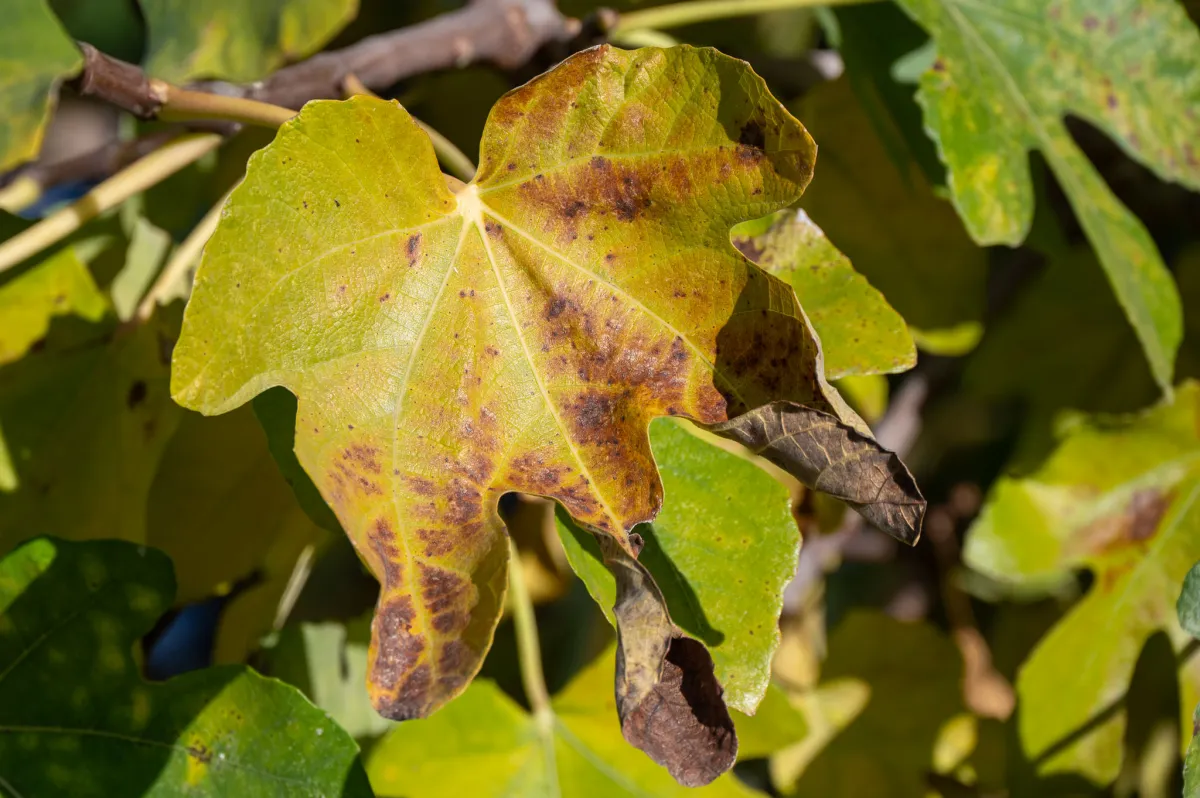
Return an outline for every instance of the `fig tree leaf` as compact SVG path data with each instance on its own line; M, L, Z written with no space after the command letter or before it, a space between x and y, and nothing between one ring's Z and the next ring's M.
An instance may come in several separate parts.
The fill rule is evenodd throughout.
M0 174L38 155L59 82L79 69L82 63L81 55L44 0L11 0L5 4L4 24L0 29L0 106L5 111L0 126Z
M25 796L213 796L282 794L370 796L355 742L294 689L238 665L190 672L160 684L143 681L130 650L172 604L174 589L170 560L159 551L120 541L71 542L38 537L0 561L0 768L7 792Z
M1186 752L1184 762L1184 798L1197 798L1200 794L1200 734L1196 730L1200 728L1200 706L1198 706L1197 711L1193 716L1192 727L1192 740Z
M855 683L865 686L868 702L808 765L792 788L783 790L786 796L833 798L870 795L880 798L925 798L929 793L927 775L934 763L934 749L945 724L965 710L961 695L962 662L954 643L927 623L903 623L877 612L852 611L834 628L828 643L829 657L821 669L823 689Z
M639 559L661 588L673 621L686 633L706 644L713 657L715 672L730 708L752 714L768 689L772 658L779 643L778 623L783 603L783 590L794 576L801 541L788 490L755 465L689 434L677 421L659 420L650 425L650 440L667 499L654 521L634 528L645 544ZM570 564L611 621L617 586L593 537L560 511L555 521Z
M33 344L45 337L54 316L74 315L93 322L99 322L109 307L104 296L98 289L86 265L71 247L66 247L39 264L0 286L0 367L22 357Z
M770 684L764 694L761 702L752 716L734 714L739 740L739 760L765 758L782 749L806 738L809 728L804 714L793 706L785 690L775 684Z
M0 369L0 422L15 470L17 491L0 494L0 552L10 551L17 542L45 533L71 539L118 538L145 543L147 501L158 464L182 413L168 395L168 357L178 318L167 311L128 334L117 334L116 321L110 314L94 324L72 317L56 319L43 346Z
M155 77L175 82L184 82L197 78L214 78L242 82L257 81L286 63L299 60L319 50L358 13L358 0L256 0L248 3L237 0L210 0L204 4L183 0L139 0L147 24L149 37L145 67Z
M759 266L792 286L821 342L826 377L831 380L853 375L893 373L910 369L916 362L915 346L903 319L851 264L803 210L780 213L767 231L752 236L734 235L734 245Z
M1021 743L1030 759L1045 757L1040 766L1043 772L1075 771L1100 784L1114 779L1121 764L1125 709L1116 705L1127 691L1137 657L1151 634L1164 629L1178 649L1188 642L1176 616L1175 605L1189 565L1200 558L1200 512L1200 434L1196 427L1200 385L1188 382L1177 388L1174 399L1140 415L1079 420L1040 469L1026 478L1001 478L968 536L963 554L969 566L998 580L1033 585L1082 567L1091 571L1095 579L1087 593L1040 642L1017 675ZM1200 682L1195 672L1181 673L1181 686L1189 717Z
M937 61L921 78L918 98L948 174L951 198L975 240L983 244L1021 244L1029 231L1034 204L1027 151L1039 150L1060 182L1144 349L1155 378L1165 392L1170 390L1175 356L1182 337L1182 308L1173 280L1144 226L1117 198L1072 139L1064 124L1065 114L1077 115L1100 127L1130 155L1166 179L1200 189L1200 159L1196 150L1200 121L1193 109L1200 103L1200 35L1177 0L1052 0L1001 0L987 4L957 0L900 0L900 4L931 34L939 51Z
M470 795L482 798L523 798L527 796L571 796L575 798L622 796L750 798L757 795L728 774L700 789L681 787L642 754L629 746L612 723L616 708L610 683L615 653L610 649L582 672L553 699L551 710L542 718L527 713L490 681L481 679L472 684L463 696L432 718L396 725L371 751L366 761L372 787L380 798L432 798L447 795Z
M383 587L376 615L369 686L377 709L395 719L427 715L466 688L490 643L504 592L507 550L496 506L501 493L516 491L552 497L595 534L620 587L615 614L621 623L618 701L626 727L658 687L666 658L676 634L660 592L637 558L627 530L654 517L662 496L645 429L651 417L675 414L716 426L775 401L812 412L809 438L842 437L841 459L870 460L882 450L822 377L819 347L791 289L744 259L728 240L732 225L780 209L796 199L811 175L814 142L744 63L712 51L685 47L624 52L604 45L578 54L496 103L482 137L480 168L472 184L448 186L428 139L399 104L371 98L309 103L250 164L205 252L172 366L173 396L204 413L222 413L279 384L298 396L295 452ZM842 484L843 468L824 487L869 501L881 491L877 481ZM911 513L888 530L910 537ZM700 659L688 658L699 679L712 679ZM722 430L744 438L742 426Z
M903 149L902 138L889 117L878 113L873 123L847 77L815 87L799 106L798 113L821 146L814 178L800 204L834 244L910 325L919 347L935 354L961 354L973 348L981 335L986 273L986 253L972 242L950 205L935 195L919 166L909 157L893 157L879 130L890 132L887 141ZM800 295L807 312L816 310Z

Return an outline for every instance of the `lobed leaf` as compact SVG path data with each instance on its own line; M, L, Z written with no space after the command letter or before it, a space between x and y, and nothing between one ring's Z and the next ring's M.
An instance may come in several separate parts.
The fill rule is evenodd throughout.
M1124 207L1071 138L1062 118L1071 113L1099 126L1129 154L1165 179L1200 188L1200 164L1194 144L1200 135L1200 120L1193 110L1200 101L1200 35L1177 0L1000 0L988 4L959 0L900 0L900 4L935 38L938 58L921 79L918 99L924 109L926 123L948 168L951 198L974 238L982 244L1019 244L1027 235L1034 210L1027 151L1040 150L1064 189L1145 352L1155 378L1164 392L1170 389L1175 355L1182 337L1182 307L1173 281L1144 225Z
M147 23L149 39L144 67L157 78L180 83L199 78L214 78L242 82L259 80L286 63L304 58L319 50L358 13L358 0L214 0L198 3L181 0L138 0Z
M79 69L83 60L73 41L63 29L44 0L10 0L6 3L4 24L0 28L0 108L5 109L0 125L0 174L37 156L59 82Z
M440 175L430 142L400 105L371 98L311 103L254 157L206 250L173 360L172 393L181 404L206 413L223 413L278 384L297 395L296 455L383 586L373 627L369 686L376 708L396 719L425 716L465 689L490 644L505 589L507 547L496 501L509 490L551 497L594 534L618 583L618 704L625 728L647 744L672 738L651 728L630 731L638 722L689 723L686 703L654 716L638 713L645 700L659 700L667 653L680 645L660 591L637 557L628 530L656 515L663 495L645 429L655 416L684 416L745 439L740 417L776 400L814 409L822 436L853 428L841 457L871 459L881 450L822 376L819 347L790 287L747 262L729 243L729 228L794 202L811 176L815 144L745 64L712 51L684 47L625 52L604 46L580 53L498 101L484 130L478 176L466 187ZM842 485L854 470L831 469L822 487L868 501L880 485ZM698 680L713 681L705 655L685 658ZM888 530L911 539L919 510ZM732 764L725 723L710 740ZM795 463L783 460L812 477L818 466ZM715 682L701 693L720 699Z
M155 684L142 681L130 649L171 605L174 589L169 560L159 552L116 540L78 543L42 538L29 542L0 562L0 765L5 789L17 795L138 796L299 794L357 796L371 795L354 741L293 689L243 667L208 668Z
M1200 495L1200 433L1196 425L1200 385L1186 382L1175 391L1175 399L1138 416L1079 421L1042 467L1028 478L1001 478L968 536L963 556L970 566L1002 581L1034 584L1083 566L1095 575L1091 589L1043 639L1024 664L1017 679L1020 737L1029 758L1039 758L1043 772L1076 771L1101 784L1115 779L1121 763L1125 711L1117 704L1127 691L1137 658L1149 636L1164 629L1178 649L1187 642L1174 608L1189 564L1200 558L1200 519L1195 502ZM1190 728L1190 710L1200 697L1200 675L1186 663L1179 675L1186 709L1182 728Z
M53 317L72 315L94 322L99 322L108 309L108 303L96 285L87 266L71 247L65 247L39 264L0 286L0 366L18 360L38 341L46 337Z

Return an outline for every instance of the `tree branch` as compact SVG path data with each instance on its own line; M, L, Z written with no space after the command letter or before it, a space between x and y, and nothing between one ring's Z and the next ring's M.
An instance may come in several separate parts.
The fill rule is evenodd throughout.
M310 100L342 98L346 79L352 75L372 90L384 90L411 75L477 63L491 63L508 70L525 64L543 45L570 40L581 31L581 22L561 15L552 0L474 0L464 8L406 28L372 36L340 50L325 52L280 70L260 82L243 85L214 81L197 83L192 88L220 96L250 100L286 108L298 108ZM106 55L83 42L84 70L73 83L81 95L100 98L143 118L156 117L168 99L159 81L148 78L140 68Z

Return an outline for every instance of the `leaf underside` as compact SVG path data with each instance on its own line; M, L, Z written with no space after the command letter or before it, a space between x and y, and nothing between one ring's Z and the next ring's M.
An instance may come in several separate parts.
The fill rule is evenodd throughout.
M729 228L792 203L812 176L814 142L745 64L712 51L685 47L627 52L604 46L580 53L496 103L483 134L480 170L472 183L451 192L427 138L398 104L370 98L312 103L253 159L204 255L173 362L172 393L183 405L208 413L226 412L276 384L297 395L296 455L383 586L373 626L369 687L375 707L393 719L425 716L465 689L485 655L504 600L507 547L496 501L511 490L553 498L596 537L618 584L618 708L626 726L647 698L661 694L664 663L678 633L628 531L657 514L663 495L646 429L654 416L685 416L738 439L755 423L736 420L777 401L813 412L797 435L827 436L848 448L827 453L834 460L873 462L881 450L822 377L820 349L790 287L746 261L730 244ZM870 484L842 485L836 479L860 472L833 464L804 467L790 458L810 454L793 445L780 458L794 471L820 474L823 488L869 505L889 473L874 471ZM669 700L649 721L672 726L680 712L713 721L712 751L688 751L693 760L729 752L732 728L718 712ZM912 539L920 522L919 495L907 479L903 511L880 511L894 533ZM678 778L692 766L656 743L665 738L651 728L639 736ZM706 652L686 660L696 679L714 681ZM721 700L717 685L693 693Z

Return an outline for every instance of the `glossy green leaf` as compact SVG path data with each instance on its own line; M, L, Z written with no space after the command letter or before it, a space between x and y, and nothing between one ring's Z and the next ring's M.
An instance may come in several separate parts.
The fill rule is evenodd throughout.
M139 0L148 27L149 39L145 64L147 71L156 77L175 82L183 82L197 78L215 78L241 82L258 80L288 62L297 61L319 50L358 13L358 0L210 0L201 4L184 0Z
M762 268L792 286L821 342L826 377L833 380L846 376L899 372L916 364L915 346L903 319L838 250L803 210L780 213L768 230L752 235L740 235L736 228L733 241L740 251Z
M1187 570L1200 556L1200 434L1195 423L1200 405L1200 385L1186 382L1176 390L1174 401L1133 417L1078 420L1045 465L1027 479L1003 478L995 486L984 510L968 535L964 555L969 565L997 580L1035 585L1081 567L1092 571L1094 582L1084 598L1046 635L1022 667L1017 681L1021 741L1029 758L1044 757L1043 772L1076 771L1101 784L1114 779L1121 764L1125 712L1111 708L1126 692L1139 652L1152 633L1165 629L1178 649L1188 641L1176 618L1175 605ZM1181 674L1186 715L1196 703L1200 673Z
M661 420L650 425L651 446L663 482L665 502L655 521L634 528L646 543L638 560L650 571L662 591L674 623L708 646L729 707L752 714L767 690L772 657L779 643L778 621L783 602L783 590L795 573L800 541L787 490L754 464L690 435L677 421ZM569 562L611 622L617 594L615 579L605 566L595 539L560 512L556 522Z
M700 790L680 786L650 760L623 740L613 720L617 712L610 683L614 657L611 649L580 674L552 701L552 711L542 718L528 714L490 681L477 680L460 699L432 718L399 724L371 749L366 765L372 786L380 798L440 798L447 795L468 795L480 798L531 798L559 796L578 798L625 796L648 798L725 796L747 798L757 795L728 774Z
M869 697L864 707L849 722L807 766L787 795L820 798L871 796L875 798L924 798L930 793L926 775L934 768L934 750L945 725L964 710L961 693L962 661L952 641L927 623L903 623L878 613L859 611L847 615L834 629L828 643L829 656L821 671L822 686L863 684Z
M172 366L173 396L186 406L208 413L226 412L276 384L298 396L296 454L383 586L374 626L370 687L376 707L394 719L426 715L465 689L489 645L504 591L507 550L496 502L513 490L552 497L595 533L621 588L622 658L617 691L624 721L655 691L675 630L658 587L637 560L627 531L656 515L662 495L645 428L656 415L688 416L760 449L909 541L916 536L924 506L912 478L823 380L816 341L790 287L753 266L730 245L729 228L794 202L811 176L814 142L744 63L705 49L625 51L599 46L576 55L496 103L483 134L480 170L471 185L446 184L427 137L399 105L367 97L311 103L251 162L206 250Z
M63 795L103 798L118 795L155 796L307 795L370 796L354 741L293 689L243 667L212 668L182 675L161 684L142 681L130 650L172 603L174 588L169 559L157 551L118 541L68 542L40 537L0 561L0 767L6 791L21 796Z
M100 321L108 308L104 295L99 291L87 267L72 248L66 247L39 264L0 286L0 367L22 357L34 343L45 337L54 316L75 315L92 322Z
M960 354L971 349L979 340L984 301L986 253L971 241L951 206L935 195L919 167L911 159L894 157L845 77L811 90L800 105L797 113L821 145L813 182L800 203L829 239L904 318L921 348L937 354ZM887 118L878 118L877 125L892 133L893 147L903 147L898 134ZM811 305L801 296L807 312Z
M70 539L117 538L145 542L147 500L158 465L181 414L168 395L168 355L173 332L169 311L128 334L116 334L116 322L110 315L94 325L72 318L56 320L43 347L0 369L0 422L14 467L17 491L0 495L0 552L9 551L16 543L36 535L51 534Z
M900 4L933 35L939 57L922 77L918 97L948 173L952 200L972 234L979 243L1016 245L1025 239L1033 214L1033 191L1029 175L1028 150L1040 150L1064 189L1144 349L1155 378L1165 391L1170 389L1175 355L1182 336L1182 309L1174 283L1146 229L1116 197L1067 132L1063 117L1070 112L1099 126L1127 152L1166 179L1200 188L1200 164L1195 147L1200 135L1200 118L1193 112L1200 100L1200 35L1177 0L999 0L987 4L957 0L900 0Z
M79 69L83 60L73 41L62 28L44 0L7 0L4 10L4 24L0 26L0 110L0 174L35 157L40 150L44 129L48 121L59 82Z

